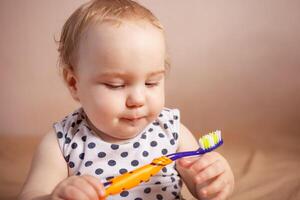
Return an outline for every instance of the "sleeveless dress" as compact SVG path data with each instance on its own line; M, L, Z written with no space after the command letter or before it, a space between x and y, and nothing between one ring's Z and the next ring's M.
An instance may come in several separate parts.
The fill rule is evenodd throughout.
M178 109L170 109L164 108L159 115L157 119L150 124L134 138L121 144L115 144L106 142L96 135L87 123L87 117L83 108L79 108L59 122L55 122L53 126L57 136L59 146L64 157L69 170L69 176L74 175L91 175L100 179L103 184L111 178L132 170L136 168L150 163L155 158L176 152L178 147L178 138L180 122L179 113ZM142 183L138 186L129 190L125 190L119 194L108 196L106 200L119 200L123 199L138 200L149 200L156 199L160 200L165 199L169 200L174 199L180 199L180 193L182 182L178 173L175 168L175 161L165 167L157 174L150 178L148 182Z

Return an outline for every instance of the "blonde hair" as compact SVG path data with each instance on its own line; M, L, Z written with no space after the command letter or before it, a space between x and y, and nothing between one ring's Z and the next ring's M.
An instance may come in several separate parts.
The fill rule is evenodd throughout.
M114 24L118 24L122 23L122 20L142 20L150 23L159 29L164 30L163 27L157 18L153 15L151 11L136 2L129 0L93 0L86 3L81 6L68 18L63 27L60 38L58 42L59 62L60 69L62 69L63 77L66 82L66 69L74 70L75 61L80 39L89 25L93 23L101 23L108 22ZM169 64L168 60L166 55L165 62L165 67L168 68Z

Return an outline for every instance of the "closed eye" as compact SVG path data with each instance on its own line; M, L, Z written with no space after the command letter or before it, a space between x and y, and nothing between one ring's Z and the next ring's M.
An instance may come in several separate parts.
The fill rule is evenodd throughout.
M121 89L125 87L125 85L123 84L117 84L103 83L107 88L112 89Z
M159 82L147 82L144 84L148 87L154 87L159 85Z

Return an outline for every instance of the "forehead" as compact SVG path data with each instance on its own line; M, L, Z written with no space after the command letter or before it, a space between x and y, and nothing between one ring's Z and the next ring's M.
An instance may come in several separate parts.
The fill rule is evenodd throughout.
M86 32L80 41L78 65L80 71L81 66L88 67L96 66L103 68L125 67L126 65L137 66L163 66L165 58L165 44L164 35L162 31L150 24L145 22L123 22L118 25L113 25L109 23L104 23L92 25Z

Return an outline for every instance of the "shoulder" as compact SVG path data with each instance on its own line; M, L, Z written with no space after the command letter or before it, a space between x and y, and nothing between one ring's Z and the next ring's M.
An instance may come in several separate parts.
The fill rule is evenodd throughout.
M51 193L55 186L62 180L68 176L68 171L66 163L62 155L57 142L56 134L54 130L50 130L47 134L45 134L37 148L33 158L30 171L21 194L24 195L29 194L33 191L39 191L40 193L47 194Z
M41 169L45 171L43 172L47 172L44 170L49 170L51 171L57 169L61 169L65 172L67 172L62 169L67 169L66 163L59 147L56 134L57 134L54 130L50 130L47 134L45 134L36 150L32 164L32 168L40 170Z
M179 132L180 130L179 139L179 150L177 151L189 151L198 149L199 147L198 143L196 139L189 129L181 123L180 122Z

